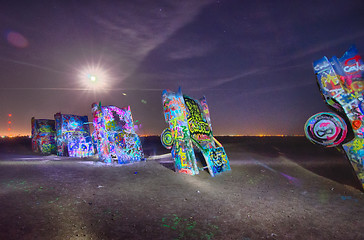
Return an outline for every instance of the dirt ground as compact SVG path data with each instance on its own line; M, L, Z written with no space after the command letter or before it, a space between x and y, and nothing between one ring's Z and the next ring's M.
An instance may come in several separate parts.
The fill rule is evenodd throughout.
M223 138L219 139L225 147L233 170L212 178L206 171L194 176L176 173L171 170L172 160L168 150L161 148L158 138L146 138L142 144L148 159L143 162L126 165L103 165L95 158L80 159L52 156L45 156L31 153L28 139L14 142L0 142L0 239L236 239L243 240L268 239L364 239L364 195L354 177L349 164L345 157L334 149L330 150L318 148L300 138Z

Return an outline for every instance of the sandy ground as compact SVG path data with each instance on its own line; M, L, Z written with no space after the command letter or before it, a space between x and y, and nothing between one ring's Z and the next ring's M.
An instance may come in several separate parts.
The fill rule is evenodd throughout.
M206 171L194 176L175 173L171 170L172 164L168 150L161 148L157 138L146 138L143 144L148 161L127 165L105 165L98 163L96 158L80 159L72 159L63 157L35 155L29 151L28 140L8 143L0 142L0 239L237 239L242 240L265 239L364 239L364 195L358 188L357 182L345 157L334 149L326 150L312 145L301 138L221 138L230 160L232 171L212 178Z

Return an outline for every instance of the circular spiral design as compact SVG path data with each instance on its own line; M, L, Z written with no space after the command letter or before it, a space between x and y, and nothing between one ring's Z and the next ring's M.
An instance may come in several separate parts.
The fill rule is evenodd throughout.
M347 134L347 126L345 122L341 117L336 114L327 112L323 112L314 115L308 119L306 123L304 128L306 137L312 142L328 147L333 147L338 145L343 142Z
M173 144L173 139L171 131L167 128L162 132L161 137L161 142L164 147L168 149L171 149Z

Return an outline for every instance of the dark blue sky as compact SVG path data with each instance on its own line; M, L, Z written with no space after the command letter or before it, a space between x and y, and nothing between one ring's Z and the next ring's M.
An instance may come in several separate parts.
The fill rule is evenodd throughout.
M321 111L329 111L319 93L311 62L324 56L341 56L352 44L356 45L360 53L364 55L364 2L360 0L354 1L151 1L50 1L6 1L1 4L0 15L0 101L0 136L7 133L8 114L12 113L12 134L30 134L30 120L32 116L36 118L52 118L56 112L91 116L91 102L101 101L103 105L130 106L135 120L142 124L140 134L159 134L167 126L164 120L160 94L163 89L177 90L181 85L183 93L196 98L206 96L210 109L214 135L232 134L249 135L270 134L303 135L303 125L310 116ZM79 75L94 71L99 73L98 91L94 91Z

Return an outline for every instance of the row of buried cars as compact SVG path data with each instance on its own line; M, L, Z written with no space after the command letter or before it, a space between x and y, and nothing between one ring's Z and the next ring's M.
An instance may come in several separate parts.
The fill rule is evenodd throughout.
M90 157L97 153L100 160L106 163L117 163L121 164L137 162L145 159L140 139L135 130L130 107L120 108L113 106L103 106L94 102L92 106L94 132L90 135L88 117L67 114L55 113L54 119L38 119L32 118L32 147L34 152L40 152L46 154L56 154L60 156L79 157ZM183 94L180 88L177 93L167 90L163 91L162 98L165 120L168 126L161 135L161 142L164 147L171 150L175 165L175 171L191 175L198 174L200 170L206 169L212 176L230 170L229 162L223 146L213 137L209 110L205 98L195 99ZM196 150L202 154L195 154Z
M32 151L47 154L57 154L58 156L81 157L90 157L97 153L100 159L105 162L131 163L132 162L141 161L144 157L141 142L139 137L135 132L130 107L126 108L118 108L114 106L104 106L94 103L92 106L94 131L90 135L90 130L88 117L68 114L56 113L54 119L36 119L33 117L31 121L32 129Z

